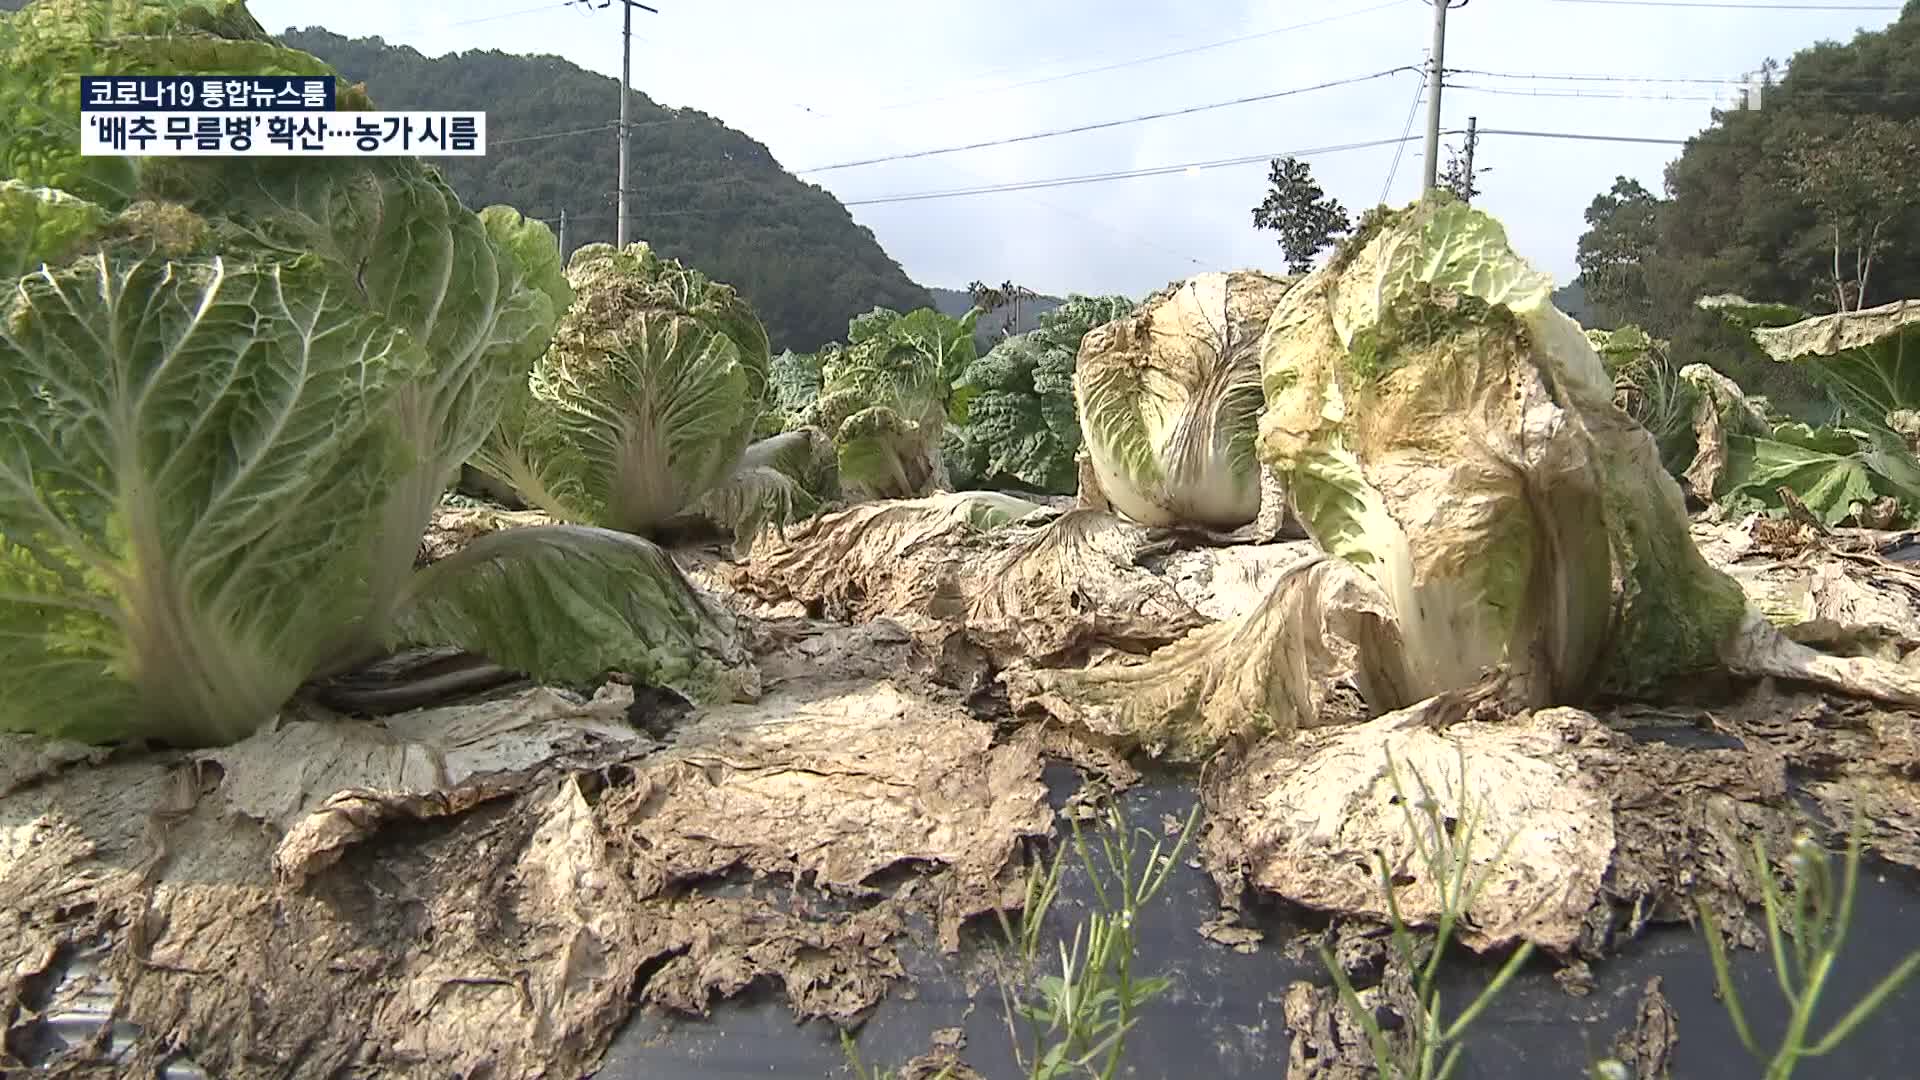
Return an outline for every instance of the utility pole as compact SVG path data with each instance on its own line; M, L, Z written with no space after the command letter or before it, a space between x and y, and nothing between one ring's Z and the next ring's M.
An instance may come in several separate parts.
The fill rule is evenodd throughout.
M1434 188L1437 183L1442 88L1443 84L1446 15L1449 8L1465 6L1468 0L1428 0L1434 10L1433 36L1428 75L1428 104L1425 152L1423 193Z
M628 239L629 143L629 104L631 77L632 12L635 7L657 15L658 9L636 0L620 0L623 7L623 48L618 135L619 156L616 201L617 206L616 247L625 248ZM594 6L603 9L609 7L614 0L602 0ZM568 5L575 2L586 3L590 0L567 0Z
M558 247L562 264L564 266L567 254L567 209L563 207L559 210L558 225Z
M1477 141L1477 117L1471 115L1468 120L1464 154L1466 185L1468 196L1466 201L1470 202L1471 196L1475 189L1473 179L1475 177L1474 160Z

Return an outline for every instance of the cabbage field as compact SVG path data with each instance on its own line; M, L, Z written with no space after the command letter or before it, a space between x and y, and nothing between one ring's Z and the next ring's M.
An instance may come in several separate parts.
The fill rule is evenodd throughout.
M549 228L504 205L472 210L420 159L80 157L78 74L327 72L229 2L38 0L0 28L0 577L0 1070L9 1075L544 1077L615 1075L635 1015L705 1018L759 994L828 1033L837 1067L866 1076L1151 1076L1153 1016L1199 994L1198 972L1262 963L1273 1025L1237 1031L1221 1075L1436 1078L1489 1055L1475 1019L1526 984L1572 1001L1670 927L1692 924L1704 986L1762 950L1778 972L1677 1025L1656 981L1633 993L1631 1029L1581 1058L1597 1077L1666 1076L1688 1032L1718 1025L1730 1076L1813 1076L1920 965L1920 953L1845 938L1863 859L1882 880L1920 866L1920 572L1903 559L1920 502L1920 301L1834 316L1720 296L1701 300L1830 389L1836 420L1808 426L1634 328L1589 332L1552 305L1553 281L1518 258L1494 217L1442 195L1376 214L1324 265L1298 278L1247 270L1198 274L1142 299L1077 296L981 353L969 318L874 309L818 353L779 352L737 291L640 243L561 252ZM946 976L963 980L1007 1045L985 1052L943 1026L915 1061L861 1062L864 1026ZM1833 990L1842 945L1867 954L1872 978ZM1135 962L1171 940L1179 968ZM1142 820L1142 791L1181 810Z

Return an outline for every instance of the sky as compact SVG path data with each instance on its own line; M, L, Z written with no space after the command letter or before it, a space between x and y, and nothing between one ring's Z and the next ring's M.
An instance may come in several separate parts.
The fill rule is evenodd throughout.
M1136 296L1205 270L1284 267L1272 234L1252 228L1251 210L1266 192L1266 157L1303 151L1321 186L1351 209L1410 202L1420 190L1425 103L1416 71L1428 61L1434 10L1423 0L976 0L969 3L900 0L648 0L660 13L634 12L633 85L660 104L699 109L764 143L785 168L849 201L1252 157L1249 163L1025 191L849 206L850 212L921 285L1011 280L1046 294L1118 292ZM1859 0L1877 10L1766 9L1760 0L1721 0L1741 7L1644 6L1608 0L1470 0L1447 14L1442 130L1520 131L1681 140L1701 130L1747 72L1821 40L1843 41L1898 18L1890 0ZM316 25L353 37L377 36L433 56L473 49L556 54L592 71L619 77L621 9L516 0L251 0L250 9L269 31ZM1655 189L1680 146L1487 134L1478 142L1479 206L1502 220L1517 251L1562 282L1571 279L1584 208L1622 174ZM1339 82L1345 84L1155 120L974 150L835 170L821 166L1116 120ZM1407 143L1326 151L1411 134ZM604 117L581 117L582 126L617 116L617 94Z

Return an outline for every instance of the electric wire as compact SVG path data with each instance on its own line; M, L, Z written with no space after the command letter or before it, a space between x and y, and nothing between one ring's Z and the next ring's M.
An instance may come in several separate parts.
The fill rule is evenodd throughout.
M1384 3L1258 32L1244 34L1199 45L1063 73L1039 77L1006 85L978 90L965 90L875 107L872 112L890 111L922 105L941 103L966 97L991 95L1190 55L1274 36L1364 15L1411 2L1411 0L1388 0Z
M915 159L1033 141L1197 113L1235 106L1277 99L1379 79L1403 72L1419 70L1409 64L1372 73L1279 91L1130 117L959 145L879 156L796 170L795 175L805 175L896 161Z
M1427 80L1423 77L1419 86L1417 87L1404 124L1402 138L1396 149L1377 203L1385 203L1403 158L1407 142L1411 141L1411 131L1418 113L1418 108L1425 95L1427 88Z
M1265 162L1284 157L1309 157L1391 145L1400 146L1425 136L1406 136L1321 146L1088 174L1014 181L968 187L840 200L844 206L876 205L1027 191L1200 171ZM1686 145L1687 139L1572 132L1493 128L1477 128L1474 134L1481 138L1497 136L1558 139L1656 145ZM735 212L737 208L704 208L651 212L649 216L703 216ZM569 220L594 219L611 211L591 211L580 214L569 213ZM1442 136L1466 134L1463 128L1442 129ZM553 217L540 218L552 223Z
M522 16L524 15L553 10L570 5L566 3L548 3L533 7L458 20L442 24L447 27L464 26Z
M1648 137L1522 130L1479 128L1476 133L1480 136L1497 135L1516 137L1556 138L1573 140L1683 146L1691 140Z
M1901 11L1899 5L1837 5L1782 3L1737 3L1724 0L1549 0L1556 3L1573 3L1612 6L1631 6L1677 8L1706 8L1757 11L1777 10L1786 11Z
M1187 162L1125 170L1009 182L971 187L842 200L843 205L852 206L915 201L1069 186L1186 172L1195 172L1239 165L1262 163L1281 157L1303 157L1404 143L1417 137L1409 136L1405 138L1387 138L1293 150L1246 155L1220 159Z

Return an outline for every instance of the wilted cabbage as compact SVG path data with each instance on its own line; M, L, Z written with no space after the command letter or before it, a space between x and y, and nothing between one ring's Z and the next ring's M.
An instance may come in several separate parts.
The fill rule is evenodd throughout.
M1892 431L1891 416L1920 410L1920 366L1913 363L1920 354L1920 300L1897 301L1874 308L1787 321L1785 305L1751 304L1733 296L1703 299L1702 306L1717 307L1728 319L1748 326L1752 338L1772 360L1797 366L1840 403L1848 421Z
M1662 467L1651 435L1613 404L1613 383L1580 326L1551 306L1552 281L1513 254L1495 220L1441 195L1384 219L1289 292L1273 313L1260 352L1267 409L1259 421L1260 455L1280 473L1292 508L1322 552L1289 566L1259 604L1135 660L1119 658L1079 670L1011 669L1004 679L1015 708L1038 708L1099 733L1187 759L1202 758L1230 738L1355 720L1477 685L1498 672L1507 693L1531 705L1575 703L1596 692L1644 692L1679 674L1711 668L1808 680L1888 701L1920 702L1920 679L1902 669L1862 658L1825 656L1786 640L1694 546L1679 487Z
M1074 382L1077 416L1090 461L1102 491L1113 507L1145 525L1183 523L1230 531L1254 521L1260 509L1261 475L1253 447L1261 402L1258 346L1266 321L1288 286L1288 280L1250 271L1202 274L1152 294L1135 312L1090 331L1081 342Z
M1786 304L1751 301L1733 294L1702 297L1697 304L1746 329L1760 349L1774 362L1794 364L1841 403L1851 421L1884 426L1890 414L1920 410L1920 367L1910 365L1920 347L1920 300L1902 300L1868 309L1815 316Z
M266 720L309 677L348 669L400 641L478 646L500 663L546 677L557 653L568 672L613 667L705 684L716 678L705 652L730 646L684 580L649 553L599 530L512 529L475 556L415 575L414 554L439 497L545 345L565 300L551 231L504 208L472 214L432 169L412 158L81 158L78 73L326 73L320 60L276 44L239 5L44 0L0 22L0 159L12 182L0 195L0 265L29 268L0 302L0 727L98 739L146 735L185 745L233 741ZM342 109L368 109L363 93L342 89Z
M1647 432L1613 405L1613 383L1578 324L1551 306L1552 280L1515 256L1491 216L1438 198L1392 218L1337 265L1299 285L1275 314L1261 350L1268 409L1261 422L1261 455L1284 473L1297 514L1321 547L1366 569L1390 599L1399 622L1415 698L1472 684L1485 671L1505 665L1535 703L1573 702L1598 689L1639 690L1674 672L1713 666L1745 611L1738 585L1709 567L1691 544L1684 505Z
M1770 418L1753 424L1753 398L1738 413L1746 422L1718 422L1724 465L1718 475L1718 493L1736 509L1780 507L1779 489L1785 486L1828 525L1848 520L1879 527L1910 520L1920 508L1920 463L1913 454L1914 410L1920 407L1920 379L1912 362L1920 357L1920 301L1902 301L1854 312L1812 317L1785 305L1751 303L1737 296L1703 298L1700 304L1747 328L1753 339L1773 361L1797 365L1842 405L1842 422L1817 428ZM1718 397L1738 396L1738 387L1724 380ZM1715 436L1702 430L1702 445L1713 449Z

